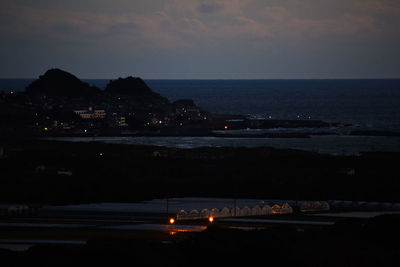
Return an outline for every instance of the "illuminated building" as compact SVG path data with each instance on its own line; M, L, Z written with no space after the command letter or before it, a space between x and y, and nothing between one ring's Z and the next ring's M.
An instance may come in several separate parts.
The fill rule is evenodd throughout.
M83 119L103 119L106 117L106 113L105 110L101 109L94 109L93 111L92 107L90 107L87 109L74 110L74 113L78 115Z

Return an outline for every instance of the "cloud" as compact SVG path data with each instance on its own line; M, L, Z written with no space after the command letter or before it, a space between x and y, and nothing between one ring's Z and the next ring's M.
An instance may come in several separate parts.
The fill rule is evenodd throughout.
M74 11L23 4L19 1L4 0L3 7L0 11L0 26L1 32L11 35L26 36L72 42L101 43L114 44L118 46L151 47L159 49L168 49L213 46L226 44L263 42L268 43L272 40L286 42L290 39L307 42L307 38L363 38L369 36L390 34L399 35L397 28L399 22L400 6L396 0L356 0L340 5L324 0L319 1L309 0L300 1L294 0L284 0L277 2L268 2L252 0L172 0L159 5L152 11L146 13L130 11L114 14L105 12L95 13L87 11ZM321 9L329 5L330 9ZM322 17L320 14L332 14Z
M173 0L173 1L165 5L165 10L169 13L177 15L190 16L194 16L215 15L219 16L224 15L237 15L242 14L242 9L249 4L253 0L190 0L192 1L184 0Z
M81 42L98 43L114 43L120 46L130 46L133 42L136 47L141 46L151 46L178 47L187 45L177 34L187 35L191 32L196 32L201 30L201 23L194 19L185 19L175 20L163 12L154 12L149 14L141 15L132 12L118 15L100 14L85 12L76 12L38 8L24 5L17 5L9 1L6 9L0 12L4 21L1 32L7 34L21 37L40 38L56 41ZM176 35L171 35L174 31Z
M389 33L387 25L382 25L382 19L369 12L356 12L361 9L345 9L334 16L305 16L297 11L287 7L271 6L260 10L260 14L264 21L270 25L270 30L278 37L296 38L297 40L301 40L305 38L324 38L328 37L333 38L349 38L353 39L377 36L383 32Z
M180 1L165 5L161 10L146 14L139 14L132 12L115 15L84 12L75 12L59 10L38 8L26 5L18 5L10 1L7 9L10 16L16 16L7 27L9 33L25 36L38 37L62 41L79 42L109 42L137 46L156 47L160 49L194 47L201 45L206 45L207 41L212 45L219 40L241 36L254 37L263 37L266 33L266 27L256 21L242 15L241 7L249 1L229 0L222 0L210 1L206 0L192 1ZM214 20L207 20L203 16L217 15ZM220 16L225 16L229 19L220 19ZM186 16L184 13L191 14Z
M267 20L267 21L270 20L277 22L282 22L285 20L289 19L293 16L291 12L290 12L285 8L277 6L272 6L270 7L266 7L261 10L261 14L263 18Z
M318 72L329 59L338 66L340 59L347 60L352 57L356 60L393 62L392 67L382 68L389 73L398 68L399 56L397 47L400 42L400 2L396 0L353 0L349 1L315 0L137 0L81 0L79 4L64 0L0 0L0 37L3 47L0 56L16 60L7 60L14 63L16 72L23 65L54 65L67 62L84 72L92 68L102 69L146 72L154 77L175 72L175 78L191 72L226 73L224 69L241 70L244 74L255 72L262 74L267 69L273 71L280 65L282 73L291 67L296 73L308 63L309 70ZM355 63L351 65L363 69L365 64Z
M218 13L225 9L225 8L217 3L202 3L197 7L197 11L201 13Z
M362 1L357 1L356 3L356 7L364 12L371 13L369 14L374 14L399 15L400 13L400 2L397 0L366 0Z
M250 40L248 41L260 40L264 40L272 36L269 25L264 24L245 16L236 16L231 19L228 23L215 23L212 28L213 28L213 35L221 40L223 39L234 40L239 40L243 41Z

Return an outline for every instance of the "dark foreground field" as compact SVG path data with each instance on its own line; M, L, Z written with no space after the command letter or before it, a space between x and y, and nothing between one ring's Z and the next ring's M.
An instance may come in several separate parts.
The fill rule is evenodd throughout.
M360 156L333 156L307 152L266 148L213 148L179 149L142 146L94 143L77 143L50 141L18 140L3 142L4 153L0 161L0 203L25 203L54 204L96 202L130 202L156 198L185 196L240 197L244 198L325 200L332 199L371 201L400 201L400 182L399 153L365 153Z
M131 202L163 197L196 196L278 199L319 200L335 199L396 202L400 201L399 163L400 155L395 153L366 153L359 156L337 156L321 155L316 153L265 148L201 148L189 150L139 146L28 140L9 140L1 145L4 151L0 161L0 203L24 203L32 205L108 202ZM399 266L400 244L400 218L396 215L386 215L369 219L339 219L332 225L267 224L257 229L250 223L239 229L218 221L204 231L195 233L167 233L125 230L71 229L19 227L3 224L0 228L0 243L14 242L6 240L85 240L84 244L37 244L24 251L11 251L0 248L0 261L8 266L25 266L36 264L43 266L94 266L102 264L109 266L350 266ZM24 222L25 218L1 218L0 222ZM33 213L28 222L39 222ZM300 215L294 214L292 220L297 220Z
M399 256L400 250L399 240L400 236L399 228L400 218L394 215L377 217L367 220L350 220L339 222L332 226L326 226L272 225L260 230L253 230L247 231L227 228L217 222L202 232L196 233L165 236L148 234L139 236L133 232L120 231L96 232L82 232L80 238L87 238L87 245L36 245L24 252L13 252L5 250L0 250L0 260L9 264L3 266L30 266L35 263L41 266L93 266L106 264L101 266L399 266L400 262ZM80 233L74 232L60 233L65 238L78 238ZM25 234L30 233L25 228Z

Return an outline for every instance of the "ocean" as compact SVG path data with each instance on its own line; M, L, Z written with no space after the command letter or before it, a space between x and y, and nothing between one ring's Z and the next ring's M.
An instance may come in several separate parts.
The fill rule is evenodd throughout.
M325 80L145 80L151 89L172 101L184 98L193 99L197 105L210 112L233 114L249 114L254 117L277 119L304 119L321 120L329 122L341 122L345 124L351 124L353 130L377 130L400 131L400 79L355 79L333 80ZM345 151L350 151L371 150L400 151L400 137L361 137L355 140L355 137L328 136L309 140L294 139L290 140L270 139L265 145L271 144L271 146L307 149L328 145L327 151L338 153ZM34 79L0 79L0 91L22 91ZM176 146L189 147L203 145L211 140L188 140L180 139L183 143L174 139L163 139L161 143ZM250 146L261 145L259 140L255 141L244 139L232 141L226 137L220 145L233 145L238 146L251 142ZM105 79L87 80L83 80L100 88L105 88L109 80ZM154 142L148 139L143 140L144 143ZM216 141L212 140L212 145L217 147Z
M354 124L362 127L382 129L400 129L400 80L213 80L180 80L172 81L152 80L147 82L151 88L172 100L183 98L193 98L197 104L207 110L219 113L242 114L249 114L253 116L277 119L317 119L332 122L338 122Z
M193 99L197 105L210 112L233 114L249 114L255 117L261 117L275 119L317 119L332 122L341 122L356 125L366 129L393 130L400 130L400 79L372 79L370 80L145 80L149 87L172 101L184 98ZM0 79L0 91L22 91L34 79ZM89 80L83 80L100 88L105 88L109 80L105 79Z

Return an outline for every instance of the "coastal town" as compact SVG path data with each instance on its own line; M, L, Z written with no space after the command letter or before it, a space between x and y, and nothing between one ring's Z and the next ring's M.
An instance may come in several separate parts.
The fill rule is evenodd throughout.
M216 114L205 110L198 106L190 99L183 99L171 102L166 98L152 91L142 79L133 77L121 78L109 82L104 91L100 89L83 82L73 75L59 69L51 69L29 85L24 92L1 92L0 99L1 135L24 134L34 136L83 136L154 135L188 135L192 136L205 135L215 135L214 131L223 130L254 129L310 127L322 127L343 126L339 123L329 123L317 120L274 120L261 118L253 118L249 115Z

